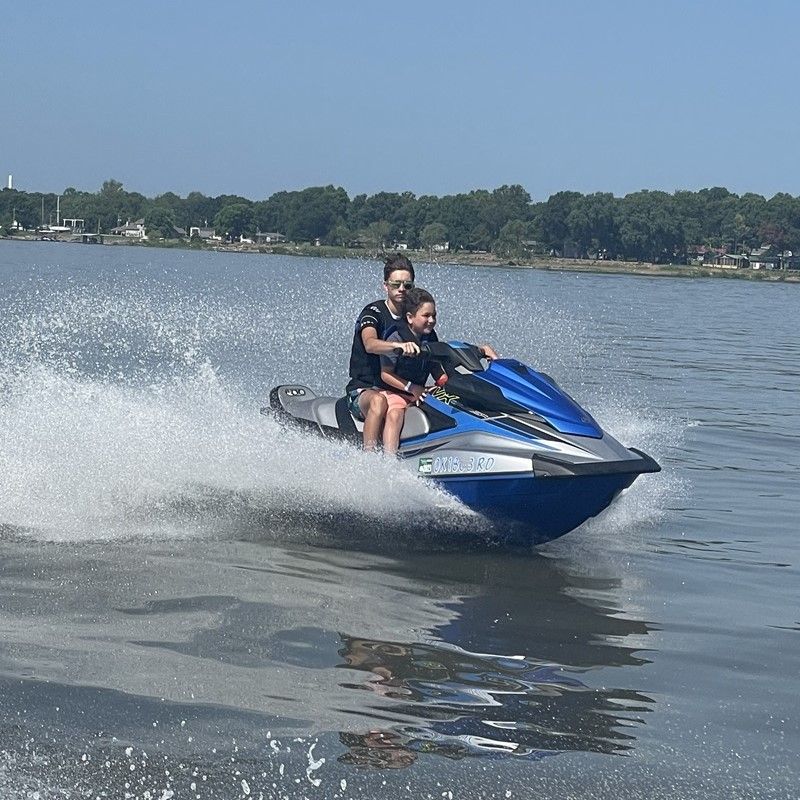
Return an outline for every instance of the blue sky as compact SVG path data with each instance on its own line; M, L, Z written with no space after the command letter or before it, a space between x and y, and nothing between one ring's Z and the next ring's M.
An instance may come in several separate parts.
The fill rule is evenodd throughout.
M0 75L4 89L0 105L0 175L14 174L16 187L32 191L95 190L110 176L150 197L165 191L239 194L261 200L276 191L333 183L353 194L386 190L439 195L520 182L538 201L561 189L626 193L644 188L670 190L722 185L736 192L800 194L800 104L797 91L800 56L800 4L792 0L636 2L627 0L495 2L432 0L330 2L254 0L114 3L80 0L70 4L27 0L4 9L0 23Z

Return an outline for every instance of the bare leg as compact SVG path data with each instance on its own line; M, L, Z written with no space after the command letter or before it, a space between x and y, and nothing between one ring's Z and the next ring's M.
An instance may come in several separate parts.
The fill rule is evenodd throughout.
M388 410L383 430L383 440L384 452L388 454L395 454L399 446L399 441L404 419L405 412L405 408L393 408Z
M359 404L365 419L363 434L364 450L369 451L374 451L377 445L388 407L387 401L380 393L373 390L368 389L360 393Z

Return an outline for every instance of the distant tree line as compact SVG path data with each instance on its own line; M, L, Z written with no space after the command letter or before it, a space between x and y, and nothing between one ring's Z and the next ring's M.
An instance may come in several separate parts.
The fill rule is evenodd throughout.
M82 218L88 231L108 232L126 221L144 218L147 228L169 239L177 228L210 227L231 240L261 232L278 232L295 242L314 241L332 245L392 246L402 242L413 248L429 248L448 241L451 249L491 251L509 257L535 253L664 262L684 262L697 245L737 252L769 243L778 249L800 251L800 198L782 192L769 199L754 193L738 195L720 187L671 193L643 190L619 198L610 193L558 192L542 202L533 202L528 192L519 185L505 185L491 191L483 189L441 197L388 192L350 197L342 187L327 186L277 192L265 200L254 201L237 195L206 196L195 191L182 198L170 191L151 199L125 190L119 181L108 179L96 193L67 188L60 196L61 218ZM5 189L0 192L0 225L9 233L13 218L28 230L54 219L56 195Z

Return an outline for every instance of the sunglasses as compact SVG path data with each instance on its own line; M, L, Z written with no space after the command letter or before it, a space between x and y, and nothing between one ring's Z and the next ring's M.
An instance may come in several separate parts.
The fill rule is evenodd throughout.
M414 281L390 280L392 281L386 281L386 285L394 289L399 289L401 286L407 290L415 287Z

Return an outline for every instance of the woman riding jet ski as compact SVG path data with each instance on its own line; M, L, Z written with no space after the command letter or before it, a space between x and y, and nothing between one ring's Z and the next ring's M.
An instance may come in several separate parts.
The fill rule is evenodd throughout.
M658 463L644 452L624 446L600 428L597 422L547 376L513 359L486 360L476 346L460 342L430 342L422 352L441 365L444 375L416 407L407 408L401 434L399 455L421 476L434 481L469 507L491 519L504 539L515 543L536 544L560 537L606 508L639 474L660 471ZM272 390L269 403L278 416L325 435L357 439L364 424L353 420L345 398L318 397L310 388L298 385L281 385Z

